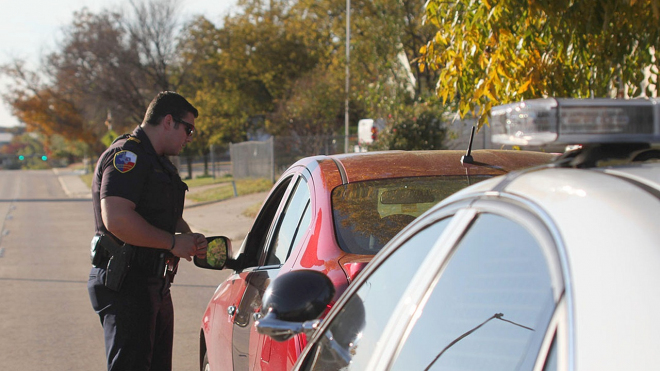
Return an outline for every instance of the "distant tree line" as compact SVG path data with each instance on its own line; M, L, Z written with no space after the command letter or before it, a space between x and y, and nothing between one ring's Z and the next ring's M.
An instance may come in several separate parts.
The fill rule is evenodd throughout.
M21 59L2 67L2 71L13 83L5 99L28 130L43 133L47 142L54 136L62 136L68 141L83 141L95 155L103 150L109 129L117 133L129 132L140 122L150 99L159 91L174 90L186 96L200 110L195 141L185 150L190 154L205 154L211 144L219 147L262 133L277 135L342 135L344 129L346 62L346 2L342 0L240 0L236 10L225 16L220 27L202 15L187 21L179 19L181 5L175 0L131 0L125 8L94 13L86 9L75 13L73 23L64 27L64 36L54 52L44 57L37 70L30 70ZM433 101L437 71L420 71L415 65L420 49L434 32L431 26L423 25L423 3L415 0L354 0L351 5L350 80L350 121L353 128L361 117L391 117L413 118L412 104Z
M0 71L13 82L4 98L27 130L42 133L46 146L87 151L94 156L104 149L113 133L129 132L140 122L149 101L158 91L175 90L187 96L200 110L195 141L186 150L188 155L205 155L213 144L216 148L263 134L308 136L344 134L346 58L346 0L239 0L237 7L217 24L202 15L186 20L180 19L182 5L176 0L130 0L120 9L108 9L95 13L85 9L75 13L55 51L45 56L35 71L19 59L1 67ZM658 72L660 36L658 3L650 0L455 0L352 0L351 5L350 71L350 121L353 132L359 118L386 119L386 130L379 134L376 149L440 149L446 133L441 119L446 110L479 117L482 126L492 105L545 96L581 97L634 96L655 94Z

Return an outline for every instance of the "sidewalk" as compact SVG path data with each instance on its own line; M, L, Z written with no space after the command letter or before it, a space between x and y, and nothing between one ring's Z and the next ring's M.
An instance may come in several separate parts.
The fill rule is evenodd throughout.
M91 199L91 191L85 183L80 179L80 175L84 174L82 170L72 170L64 168L52 168L53 172L57 175L62 188L69 198L87 198Z
M234 248L238 248L249 231L255 218L242 215L246 209L255 205L263 203L268 193L269 192L262 192L233 198L209 204L192 207L184 207L183 217L189 224L192 230L196 232L202 233L207 236L214 236L221 235L229 237Z
M246 217L243 213L246 209L264 201L269 192L263 192L233 198L217 202L200 205L186 201L183 216L193 231L201 233L207 236L223 235L228 237L232 240L232 244L235 248L239 247L252 225L253 217ZM65 169L53 169L65 193L71 198L91 198L91 191L80 178L82 172Z

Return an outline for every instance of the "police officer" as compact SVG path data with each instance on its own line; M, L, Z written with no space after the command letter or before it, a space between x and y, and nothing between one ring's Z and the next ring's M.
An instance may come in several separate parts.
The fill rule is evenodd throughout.
M205 257L206 241L203 235L192 232L182 217L185 193L189 187L181 180L175 167L166 156L178 155L184 146L191 141L198 112L185 98L175 92L162 92L155 97L149 105L142 123L131 134L119 137L99 158L92 185L93 204L96 221L96 237L93 241L93 265L88 284L90 299L104 329L108 370L172 370L173 310L170 288L180 257L190 261L193 256ZM102 234L112 243L106 247L94 245ZM116 272L122 274L119 287L108 282L117 282ZM116 266L123 256L127 265ZM122 249L109 248L111 245Z

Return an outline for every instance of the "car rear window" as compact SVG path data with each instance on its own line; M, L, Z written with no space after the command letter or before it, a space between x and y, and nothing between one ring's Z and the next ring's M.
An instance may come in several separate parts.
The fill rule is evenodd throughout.
M374 255L394 236L417 217L446 197L467 186L489 178L492 176L440 176L433 177L395 178L351 183L337 187L332 192L332 203L335 231L339 246L347 253L370 255Z

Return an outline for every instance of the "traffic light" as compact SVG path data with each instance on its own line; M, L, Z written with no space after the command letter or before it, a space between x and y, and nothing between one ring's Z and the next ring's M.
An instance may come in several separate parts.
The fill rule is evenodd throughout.
M41 157L42 161L47 161L47 156L46 155L42 155Z
M22 161L26 158L22 155L19 155L18 157L19 161Z
M372 141L375 141L377 138L378 130L374 125L371 129L371 137Z

